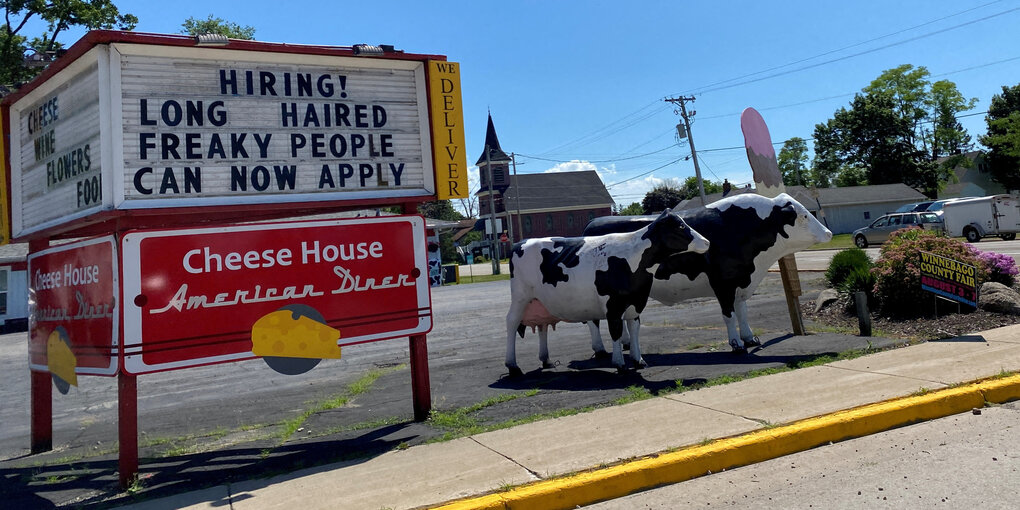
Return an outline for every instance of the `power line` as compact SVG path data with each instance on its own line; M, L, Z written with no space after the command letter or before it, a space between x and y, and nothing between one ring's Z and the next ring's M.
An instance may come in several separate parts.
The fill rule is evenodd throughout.
M687 156L678 158L660 166L651 170L634 176L630 178L619 181L606 185L607 190L608 189L620 184L639 178L652 173L665 167L678 162L686 158Z
M583 141L588 138L599 136L604 131L613 127L617 124L625 121L631 117L640 114L651 107L660 104L658 100L655 100L638 109L619 118L610 123L587 134L570 141L564 143L542 152L542 154L548 154ZM634 124L633 122L608 134L612 134L627 128ZM659 112L654 110L652 113L647 115L638 120L642 120ZM590 143L595 140L591 140L584 143Z
M1020 10L1020 6L1019 7L949 27L888 44L871 49L825 61L800 67L786 71L771 74L763 77L715 87L702 90L696 94L699 95L757 82L818 67L832 63L856 57L886 49L957 29L973 24Z
M859 46L913 30L973 11L1003 1L997 0L985 4L954 13L949 15L901 30L882 35L878 37L870 39L802 59L732 78L706 85L699 88L712 87L762 74L812 60L817 58L836 53Z
M672 148L676 146L672 144L661 149L638 155L613 159L599 160L586 160L583 162L594 163L608 163L636 159L659 153ZM520 157L552 162L563 163L568 163L576 161L582 162L576 158L569 160L554 159L528 155L524 154L518 154Z

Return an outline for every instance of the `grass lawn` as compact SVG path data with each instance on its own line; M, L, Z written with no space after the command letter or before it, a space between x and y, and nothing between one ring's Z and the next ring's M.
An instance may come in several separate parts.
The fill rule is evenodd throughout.
M462 270L458 284L480 283L487 282L505 280L509 280L510 276L507 272L499 275L482 275L472 276L464 273L467 272Z
M854 246L851 236L853 234L835 234L830 242L817 244L807 249L808 250L840 250L850 248Z

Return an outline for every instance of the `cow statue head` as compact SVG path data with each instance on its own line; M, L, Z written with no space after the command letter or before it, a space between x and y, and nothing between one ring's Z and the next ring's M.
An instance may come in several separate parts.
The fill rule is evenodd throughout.
M710 245L708 240L691 228L687 224L680 216L669 209L665 209L648 227L642 238L651 241L652 245L657 248L656 253L656 260L660 261L671 255L683 252L691 252L701 254L707 252Z
M809 247L815 244L827 242L832 239L832 232L822 224L801 204L784 192L772 199L781 209L782 222L786 225L782 230L783 243L786 247L788 252L798 251Z

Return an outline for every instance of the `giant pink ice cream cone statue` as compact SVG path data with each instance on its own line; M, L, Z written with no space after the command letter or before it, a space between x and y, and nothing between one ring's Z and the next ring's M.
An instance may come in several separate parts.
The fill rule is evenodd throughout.
M741 129L744 135L747 154L753 174L753 178L758 193L767 197L774 197L786 191L778 165L776 155L767 126L761 115L754 109L749 107L744 110L741 116ZM801 291L795 256L791 254L779 259L780 269L786 295L793 331L797 336L806 334L799 304L799 298Z

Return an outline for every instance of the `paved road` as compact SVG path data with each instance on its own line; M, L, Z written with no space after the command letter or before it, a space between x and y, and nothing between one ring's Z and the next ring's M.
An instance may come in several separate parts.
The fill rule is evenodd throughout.
M898 509L959 508L1003 509L1016 508L1016 489L1020 481L1020 435L1016 430L1020 415L1020 403L1014 402L1002 406L982 409L980 415L965 413L815 449L586 507L598 510L700 508L818 508L833 509L894 508Z

